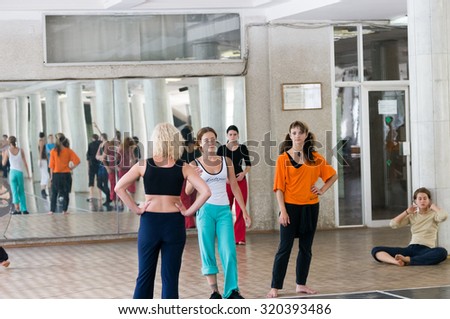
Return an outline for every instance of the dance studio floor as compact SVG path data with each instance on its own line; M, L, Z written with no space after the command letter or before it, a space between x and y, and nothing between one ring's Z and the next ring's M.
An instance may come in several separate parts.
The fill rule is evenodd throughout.
M400 230L393 230L386 228L355 228L318 231L313 248L313 260L308 281L309 285L320 293L311 297L295 293L295 254L292 254L284 287L280 292L280 298L343 298L347 299L384 298L445 299L450 298L450 261L448 260L436 266L406 267L379 264L372 259L369 252L372 246L381 244L398 245L405 245L409 239L408 229ZM0 298L50 298L54 299L101 298L123 299L132 297L137 270L136 238L88 242L75 241L63 243L20 245L6 241L2 242L9 254L11 263L10 268L0 268ZM246 246L237 246L239 269L239 279L242 295L247 298L265 298L270 286L273 258L278 242L278 233L249 233ZM210 293L205 279L200 272L200 260L195 230L188 230L188 238L184 254L180 282L180 297L193 299L208 298ZM155 296L160 297L161 283L158 273L156 281ZM222 282L222 274L219 274L219 287L223 287Z

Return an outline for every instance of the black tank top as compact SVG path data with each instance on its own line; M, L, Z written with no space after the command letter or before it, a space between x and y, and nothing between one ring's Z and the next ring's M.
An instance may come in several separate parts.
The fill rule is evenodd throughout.
M182 160L177 160L174 166L165 168L163 167L158 167L155 163L153 158L149 158L146 162L146 168L143 180L144 180L144 187L146 195L163 195L180 196L182 187L184 180L182 169L183 165L184 164Z

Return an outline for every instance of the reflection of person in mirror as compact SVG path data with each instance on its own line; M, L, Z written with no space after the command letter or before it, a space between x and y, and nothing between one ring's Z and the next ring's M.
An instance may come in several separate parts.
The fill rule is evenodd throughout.
M8 177L9 167L10 169L9 161L6 162L6 165L3 165L2 156L3 152L8 149L9 145L8 139L8 135L4 134L2 136L2 140L0 140L0 159L1 159L0 163L1 167L1 171L3 172L3 177L6 178Z
M233 219L229 204L226 188L227 178L237 201L242 208L245 222L249 228L252 221L246 210L243 198L237 182L232 161L226 157L217 155L216 151L217 133L212 127L202 127L197 134L197 140L202 156L191 162L192 167L197 167L202 179L209 185L212 195L197 213L197 225L199 246L202 263L202 273L206 278L212 292L209 299L243 299L240 293L238 285L238 271L236 247L234 238ZM219 293L217 278L218 268L215 256L215 246L216 238L224 275L224 286L223 295ZM192 190L190 183L186 183L186 193L190 194Z
M431 201L431 192L426 188L422 187L415 191L413 197L413 204L406 209L390 221L390 226L395 229L401 227L410 226L411 232L411 241L407 247L397 247L377 246L372 249L372 255L378 262L382 262L399 266L416 265L435 265L447 259L448 252L444 247L436 247L438 230L438 225L447 219L448 213L440 208Z
M39 135L38 148L39 156L38 160L38 164L40 175L40 181L41 195L43 199L47 199L48 194L47 194L46 190L48 185L49 180L48 163L48 159L46 151L46 144L45 133L40 131Z
M136 146L134 140L130 137L126 136L123 141L119 146L119 150L118 179L122 178L131 168L137 161L135 156L135 152ZM128 190L133 196L136 191L136 182L129 185Z
M109 183L108 176L108 172L105 166L106 164L106 155L105 151L108 145L108 137L106 133L101 133L100 137L101 143L97 151L96 155L96 159L100 162L97 176L97 180L98 186L104 193L106 198L103 204L108 210L112 209L110 205L112 201L111 197L114 192L113 190L111 191L108 184Z
M287 269L292 248L296 237L298 238L298 255L296 261L296 293L316 294L316 290L309 288L306 284L312 257L312 246L318 220L319 210L319 196L323 195L333 184L338 178L335 169L315 150L316 144L315 137L306 124L298 120L290 124L289 132L281 145L280 154L276 163L273 191L274 190L280 211L279 215L280 233L280 242L274 259L271 288L267 295L268 299L278 297L278 290L283 288L283 284ZM317 185L319 177L324 182L322 186Z
M117 178L119 155L118 157L120 142L116 139L108 141L103 145L104 166L107 170L107 174L110 186L110 198L109 196L111 202L115 202L117 210L119 207L116 202L116 198L117 200L115 189Z
M63 205L62 210L64 214L68 214L69 194L71 190L72 180L72 171L80 164L80 160L76 153L69 147L69 144L67 139L63 133L58 133L56 136L56 140L55 147L51 150L49 163L51 183L51 197L49 214L53 214L56 210L56 206L58 197L63 197Z
M95 180L100 193L97 195L101 202L101 192L105 193L109 198L109 187L100 180L99 176L100 166L101 162L97 158L97 153L101 144L101 142L98 134L93 134L91 142L88 144L88 148L86 153L86 157L88 164L88 176L89 196L87 199L88 202L93 202L96 197L94 194L94 184Z
M24 184L24 170L29 178L30 174L24 152L22 148L17 147L17 140L15 136L10 136L8 139L9 144L9 148L3 152L2 157L2 164L5 165L9 159L10 167L9 178L13 201L15 208L13 214L28 214Z
M136 163L118 182L115 188L117 194L128 208L140 216L140 224L138 232L138 274L133 299L153 298L154 292L154 283L159 253L162 257L161 264L162 289L161 298L172 299L179 298L178 285L182 259L186 238L186 232L183 217L193 215L205 202L211 194L207 184L199 177L194 168L179 160L183 146L177 128L168 123L159 123L154 129L152 138L153 144L153 157ZM198 195L194 203L187 209L181 204L180 197L181 189L185 179L197 190ZM139 207L127 190L130 185L134 183L138 177L142 177L145 191L145 202Z
M53 134L49 134L47 138L47 142L45 146L45 149L48 161L49 163L50 155L50 151L55 147L54 138Z
M185 142L184 149L181 158L184 162L189 163L199 156L201 156L201 152L195 147L195 141L193 129L190 125L187 125L181 130L181 134ZM196 192L194 191L188 196L185 191L186 183L183 186L181 193L181 200L184 206L188 208L195 200L196 196ZM187 229L194 228L196 227L195 222L195 216L194 215L190 216L185 216L185 225Z
M10 261L8 259L9 257L4 248L0 246L0 262L1 266L5 267L5 268L9 266L10 265Z
M226 156L232 160L235 171L237 181L243 197L244 203L245 205L247 202L247 197L248 191L246 174L248 174L251 168L251 163L247 147L243 144L239 144L239 130L235 125L231 125L226 129L227 137L227 144L219 147L217 151L217 155L222 156ZM246 245L246 228L242 210L238 203L236 202L235 210L236 218L234 225L235 241L238 245ZM227 192L230 205L232 209L235 199L229 183L227 183ZM245 165L245 169L242 168L242 161Z

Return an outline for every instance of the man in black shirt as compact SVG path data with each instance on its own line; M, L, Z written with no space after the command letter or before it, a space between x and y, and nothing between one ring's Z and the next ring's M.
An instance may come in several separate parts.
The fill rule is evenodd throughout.
M94 195L93 196L94 190L94 180L96 176L98 185L98 173L100 162L96 159L96 155L99 147L101 143L97 134L92 134L92 141L89 143L88 148L86 155L86 158L88 162L89 190L89 197L86 201L92 202Z

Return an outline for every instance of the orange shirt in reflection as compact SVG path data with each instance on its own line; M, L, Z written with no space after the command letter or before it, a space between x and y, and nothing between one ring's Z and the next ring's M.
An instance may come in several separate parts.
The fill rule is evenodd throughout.
M51 150L50 155L49 168L55 173L67 173L71 172L69 165L71 161L74 165L78 165L80 163L80 159L72 149L68 148L63 148L58 156L56 148Z

